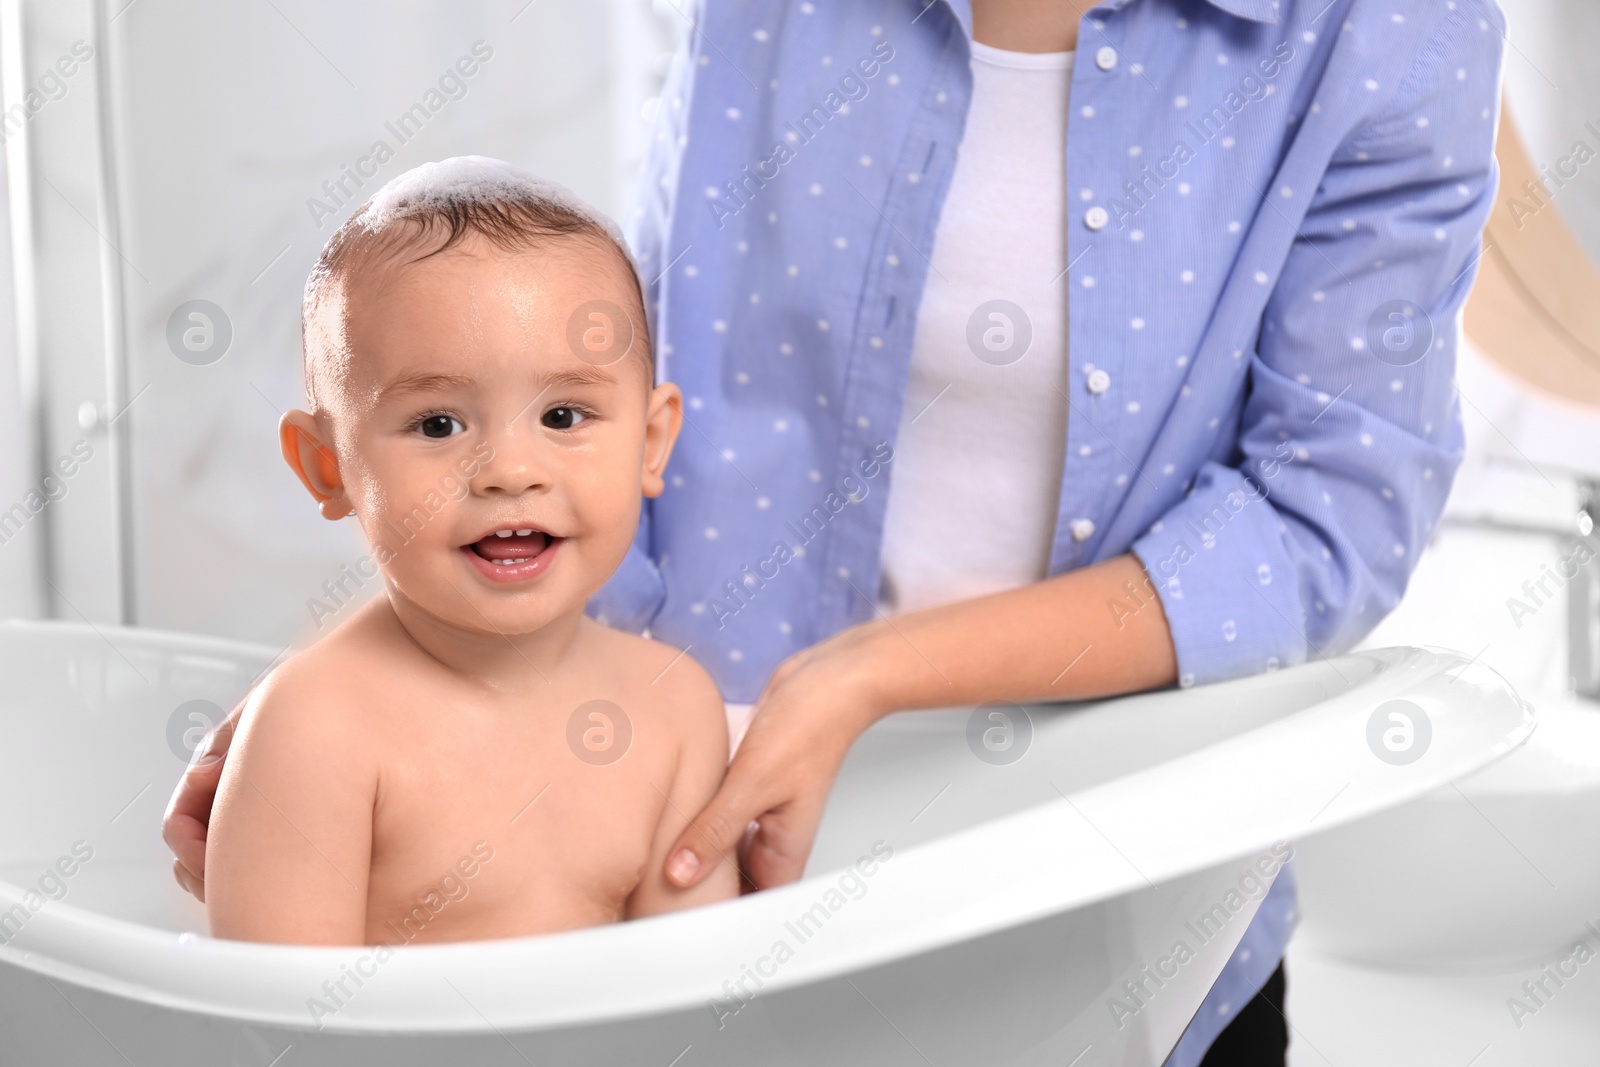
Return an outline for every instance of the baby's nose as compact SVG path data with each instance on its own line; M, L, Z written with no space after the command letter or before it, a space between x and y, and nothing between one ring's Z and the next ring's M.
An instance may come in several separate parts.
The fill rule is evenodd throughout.
M481 467L474 481L476 489L481 492L498 492L514 495L549 487L552 479L551 467L546 461L544 450L536 442L516 439L515 435L507 434L493 444L493 455Z

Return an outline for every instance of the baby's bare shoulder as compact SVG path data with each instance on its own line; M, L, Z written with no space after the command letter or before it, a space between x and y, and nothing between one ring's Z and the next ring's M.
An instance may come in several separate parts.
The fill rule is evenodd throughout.
M316 643L290 657L269 674L248 703L246 717L258 721L254 729L293 733L308 745L369 727L367 719L385 705L384 694L393 690L403 675L403 651L386 642L369 620L357 617Z
M605 630L606 660L617 668L643 705L655 710L682 735L698 738L706 732L726 736L726 723L724 702L717 684L707 670L686 651L653 639L625 632L601 628Z

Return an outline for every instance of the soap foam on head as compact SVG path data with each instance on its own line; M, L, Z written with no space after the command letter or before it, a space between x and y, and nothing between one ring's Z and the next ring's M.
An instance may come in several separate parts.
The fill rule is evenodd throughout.
M414 243L440 251L464 231L476 229L496 240L520 240L532 235L570 232L573 221L610 241L627 263L642 313L645 290L636 260L617 224L561 184L523 172L505 161L471 154L419 165L387 182L331 236L307 279L302 305L306 392L313 408L334 395L339 377L347 370L349 354L319 321L318 310L339 276L354 259L396 237L401 247ZM642 350L648 379L653 381L653 359L647 339ZM441 225L446 232L442 247L437 238Z
M479 155L464 155L422 164L390 180L376 192L359 216L368 232L379 232L395 221L462 203L496 204L519 200L539 201L587 220L603 231L635 266L631 250L615 222L562 185L521 171L503 160Z

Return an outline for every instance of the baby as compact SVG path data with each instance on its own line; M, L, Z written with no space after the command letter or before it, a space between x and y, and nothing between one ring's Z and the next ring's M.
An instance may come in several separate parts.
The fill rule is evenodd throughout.
M308 281L302 315L309 411L290 411L279 426L283 455L329 520L355 514L382 572L385 590L322 640L278 667L249 699L221 781L206 852L208 918L215 937L308 944L390 944L535 935L679 909L736 895L738 874L730 859L699 887L680 891L662 877L666 851L718 787L729 755L723 701L706 670L675 648L607 628L584 616L584 604L620 564L636 533L642 495L656 497L682 419L679 389L655 382L639 282L617 228L561 189L479 156L423 165L389 183L330 239Z

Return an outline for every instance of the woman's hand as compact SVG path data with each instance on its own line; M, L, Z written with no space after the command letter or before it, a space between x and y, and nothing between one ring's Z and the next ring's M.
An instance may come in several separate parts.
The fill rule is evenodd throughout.
M204 884L207 831L225 760L244 706L242 700L199 746L170 800L162 824L163 838L175 856L173 871L180 886L201 901L205 900Z
M668 855L666 877L681 887L693 886L737 847L747 879L743 888L766 889L801 877L833 780L852 742L888 709L881 707L870 684L873 645L881 636L881 623L867 623L845 630L784 660L773 673L754 706L751 722L716 795L688 826ZM759 827L740 845L753 819Z
M878 619L846 629L780 663L755 704L752 721L716 796L691 824L668 855L666 876L681 887L694 885L741 841L752 819L759 825L746 844L743 867L756 888L767 888L800 878L831 786L850 744L875 720L899 709L972 706L989 701L1061 701L1135 692L1172 684L1178 678L1176 652L1156 588L1135 556L1124 555L1007 591Z

